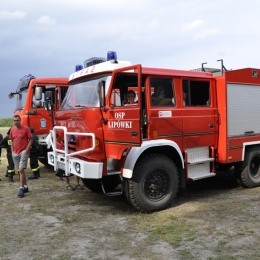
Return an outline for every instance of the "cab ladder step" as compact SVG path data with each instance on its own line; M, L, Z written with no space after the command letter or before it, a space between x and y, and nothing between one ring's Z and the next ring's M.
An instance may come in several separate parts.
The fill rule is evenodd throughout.
M123 175L118 175L120 179L121 183L121 189L117 191L110 192L106 192L103 184L102 179L100 179L101 186L103 193L107 196L119 196L123 194L124 190L124 180L122 176Z

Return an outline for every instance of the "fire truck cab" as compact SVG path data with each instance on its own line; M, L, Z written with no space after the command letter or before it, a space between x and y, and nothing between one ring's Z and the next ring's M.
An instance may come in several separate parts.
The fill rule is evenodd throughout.
M9 98L13 98L16 94L17 96L16 103L15 107L14 114L20 116L23 124L34 128L34 132L38 137L43 149L43 154L39 156L39 161L47 166L48 162L47 157L48 148L47 150L46 138L50 131L54 125L54 111L59 110L62 101L65 95L68 88L68 78L36 78L30 74L28 74L21 78L17 87L16 92L12 92L9 94ZM52 102L53 106L49 108L49 112L47 108L49 97L52 96ZM44 95L48 90L48 96Z
M216 167L223 168L235 166L237 178L244 187L260 186L259 168L260 164L260 120L251 114L255 109L245 95L254 96L254 100L260 100L260 81L258 77L252 77L253 73L257 73L258 69L245 69L234 71L226 71L223 75L216 77L210 72L203 72L153 68L144 68L140 64L132 66L130 62L118 61L115 53L108 53L108 60L93 58L84 63L90 64L72 74L69 79L69 89L59 111L55 113L56 126L51 130L53 151L48 153L48 162L57 170L64 171L67 176L74 174L80 176L84 184L93 191L103 190L106 195L117 195L124 193L129 202L140 212L150 212L160 210L169 206L177 194L179 188L184 188L187 180L196 180L216 176ZM133 90L136 95L134 104L129 104L126 98L128 90ZM238 97L248 104L240 108L237 102ZM118 185L121 191L115 191Z

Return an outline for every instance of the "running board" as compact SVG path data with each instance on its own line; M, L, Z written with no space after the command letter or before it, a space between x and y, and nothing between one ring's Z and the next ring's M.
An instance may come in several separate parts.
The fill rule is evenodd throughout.
M212 172L210 172L210 163L208 162L203 162L205 163L195 164L189 164L188 167L188 178L193 180L197 180L205 178L212 177L216 175L216 173Z
M118 175L121 181L121 190L113 192L106 192L103 184L102 179L100 179L100 181L103 193L107 196L111 196L109 197L115 196L119 196L123 194L124 190L124 180L122 176L123 175Z

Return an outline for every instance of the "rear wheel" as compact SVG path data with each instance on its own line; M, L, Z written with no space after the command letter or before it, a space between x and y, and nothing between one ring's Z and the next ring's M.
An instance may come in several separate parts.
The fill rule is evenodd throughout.
M244 161L235 165L235 172L237 180L243 187L250 187L248 188L260 186L260 148L258 147L254 147L246 151L245 157Z
M179 186L179 178L178 171L175 165L172 160L165 156L160 154L151 154L143 157L137 164L134 170L133 177L129 181L129 199L131 203L134 207L142 212L150 213L151 212L161 210L167 207L174 199L177 193Z

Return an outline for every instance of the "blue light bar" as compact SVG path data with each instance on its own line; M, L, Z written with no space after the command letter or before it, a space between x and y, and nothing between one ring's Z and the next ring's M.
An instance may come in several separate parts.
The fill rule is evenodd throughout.
M106 60L105 58L95 57L91 57L93 58L90 58L84 61L84 66L85 68L96 65L97 64L107 61Z
M107 61L112 60L118 61L117 60L117 55L115 51L108 51L107 54Z
M81 65L77 65L76 64L75 69L76 72L82 70L83 68L83 66Z

